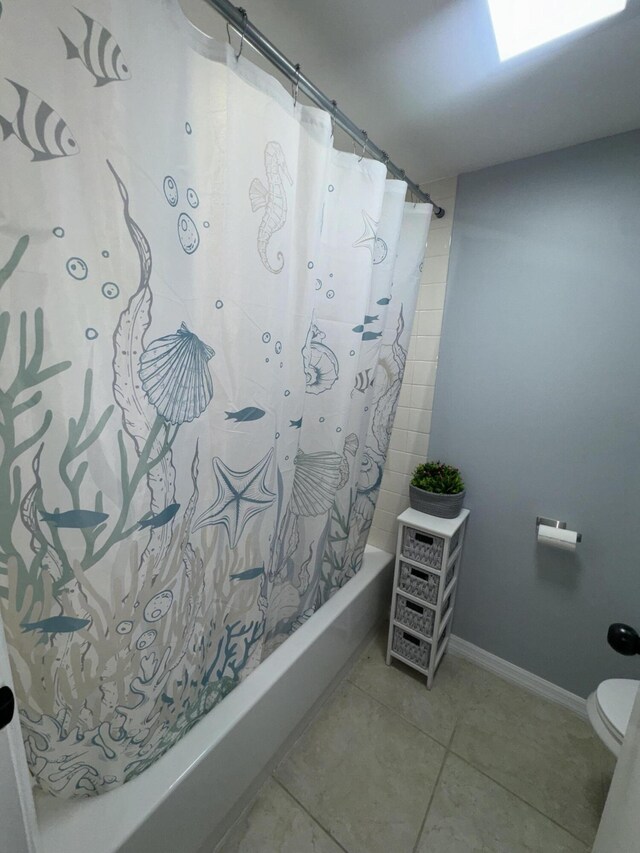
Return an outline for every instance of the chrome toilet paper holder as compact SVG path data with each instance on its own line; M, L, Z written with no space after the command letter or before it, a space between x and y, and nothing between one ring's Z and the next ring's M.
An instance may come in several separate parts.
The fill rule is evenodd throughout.
M567 529L567 522L539 516L536 519L536 534L540 526L547 526L563 530ZM578 543L582 541L582 534L577 532L577 538L576 540Z

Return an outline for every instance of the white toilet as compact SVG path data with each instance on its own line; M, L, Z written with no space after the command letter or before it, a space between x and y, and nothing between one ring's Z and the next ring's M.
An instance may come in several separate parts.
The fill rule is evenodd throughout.
M616 757L619 755L637 693L640 686L640 681L629 679L610 679L601 683L596 690L589 697L587 701L588 716L595 731L603 742L613 753Z

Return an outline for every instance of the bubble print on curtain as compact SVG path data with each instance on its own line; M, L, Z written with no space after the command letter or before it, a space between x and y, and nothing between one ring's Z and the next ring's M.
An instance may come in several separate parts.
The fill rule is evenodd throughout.
M0 611L10 654L28 763L38 786L56 796L97 795L140 775L358 571L375 504L406 356L431 207L404 205L404 184L386 181L382 165L331 151L330 117L316 109L298 106L275 80L192 28L175 2L39 3L5 4L0 22L0 168L5 204L0 227L0 387L2 406L0 461Z

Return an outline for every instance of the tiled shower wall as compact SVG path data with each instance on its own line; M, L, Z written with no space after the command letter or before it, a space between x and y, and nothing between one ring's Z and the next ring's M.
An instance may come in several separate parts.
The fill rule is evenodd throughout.
M412 472L416 465L425 460L428 449L431 417L443 312L449 260L449 254L456 186L456 177L424 185L424 189L447 211L442 221L432 217L416 313L414 318L406 368L380 494L368 542L393 554L396 547L397 515L409 506L409 484Z

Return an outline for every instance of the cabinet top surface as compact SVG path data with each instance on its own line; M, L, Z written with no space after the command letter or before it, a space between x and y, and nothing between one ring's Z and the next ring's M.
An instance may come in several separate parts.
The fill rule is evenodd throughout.
M423 513L408 507L397 519L399 523L410 526L417 529L447 537L451 537L460 527L469 515L469 510L465 508L461 512L456 518L443 518Z

